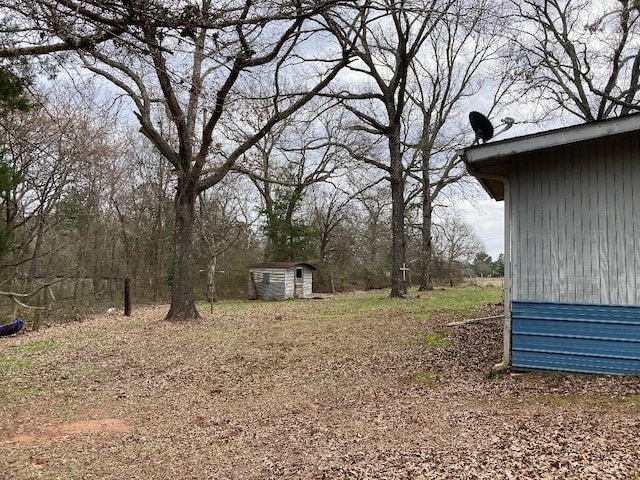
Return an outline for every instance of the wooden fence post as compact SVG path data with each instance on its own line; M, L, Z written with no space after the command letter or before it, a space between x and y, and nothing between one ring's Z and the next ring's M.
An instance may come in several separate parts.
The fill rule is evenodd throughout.
M124 315L127 316L131 316L131 309L130 286L130 279L125 277L124 282Z

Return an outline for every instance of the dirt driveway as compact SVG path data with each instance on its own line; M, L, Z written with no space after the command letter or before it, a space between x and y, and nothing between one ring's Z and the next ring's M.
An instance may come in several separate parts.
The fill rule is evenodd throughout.
M194 323L170 324L161 320L167 307L138 308L130 319L106 315L78 323L61 325L0 341L0 478L91 479L428 479L459 478L640 479L640 379L560 374L488 374L501 357L501 322L489 321L447 328L450 320L496 313L497 307L432 310L436 297L410 301L388 301L381 292L360 303L344 297L302 302L264 303L236 302L217 304L215 312Z

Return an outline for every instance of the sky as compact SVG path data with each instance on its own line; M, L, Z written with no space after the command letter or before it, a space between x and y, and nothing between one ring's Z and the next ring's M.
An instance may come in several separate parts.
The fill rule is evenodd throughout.
M493 260L497 259L500 254L504 252L504 202L498 202L492 199L486 194L482 193L484 198L471 202L466 200L456 203L456 207L460 213L463 220L472 226L479 239L483 242L486 252L491 256Z

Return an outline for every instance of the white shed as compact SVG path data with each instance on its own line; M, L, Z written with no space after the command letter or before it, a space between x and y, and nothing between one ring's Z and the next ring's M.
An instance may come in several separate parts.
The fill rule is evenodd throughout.
M281 300L293 298L308 298L312 296L312 287L313 277L312 273L317 267L305 262L267 262L249 265L248 292L249 299L272 300Z

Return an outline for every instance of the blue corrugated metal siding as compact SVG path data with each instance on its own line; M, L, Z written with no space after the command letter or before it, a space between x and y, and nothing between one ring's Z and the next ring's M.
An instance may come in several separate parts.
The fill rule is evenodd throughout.
M640 306L570 304L534 302L512 302L512 364L513 368L541 370L559 370L590 373L617 374L640 374Z

